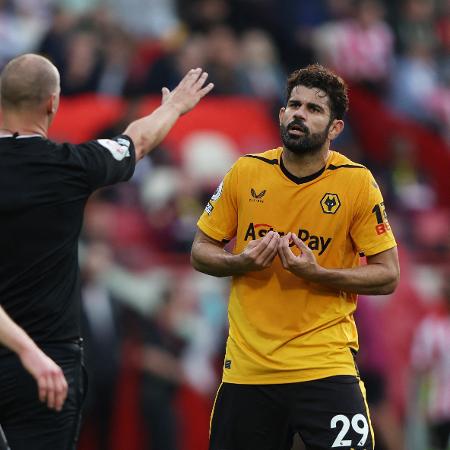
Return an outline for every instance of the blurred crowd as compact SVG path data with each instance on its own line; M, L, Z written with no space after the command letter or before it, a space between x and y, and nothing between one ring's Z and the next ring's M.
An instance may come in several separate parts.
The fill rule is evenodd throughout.
M289 0L0 0L0 66L12 56L28 51L37 51L48 56L61 69L63 94L72 96L86 91L107 94L133 96L160 92L162 85L173 87L187 68L198 66L206 68L216 84L215 95L232 94L255 96L279 105L283 98L285 74L310 62L319 61L333 68L350 82L363 85L379 95L396 110L427 124L450 139L450 8L448 0L320 0L299 2Z
M118 135L140 112L142 98L160 94L162 86L173 88L189 68L204 67L215 85L211 97L236 96L260 100L273 119L284 100L285 76L295 69L318 60L342 75L352 88L390 114L428 130L447 150L450 142L450 0L0 0L0 66L17 54L33 51L48 56L61 72L62 96L75 98L86 93L125 98L126 105L121 118L94 138ZM243 149L236 149L225 139L210 135L190 142L188 155L181 164L164 145L139 164L131 183L98 192L88 204L80 252L84 290L83 310L88 363L92 375L85 422L90 438L82 440L82 449L115 449L113 428L120 390L131 369L138 388L137 408L148 447L154 450L188 449L180 441L183 425L177 396L186 385L210 406L219 381L227 322L227 281L194 273L189 266L189 253L198 218L217 183ZM402 284L397 293L388 298L361 298L358 315L363 349L358 361L365 376L380 450L440 450L450 430L450 292L448 285L450 257L450 220L448 194L441 192L418 155L429 152L407 136L393 133L384 162L369 153L357 132L357 117L350 116L343 135L334 148L370 167L381 185L394 231L399 240L402 263ZM191 445L197 450L206 449L208 423L204 420L204 440Z

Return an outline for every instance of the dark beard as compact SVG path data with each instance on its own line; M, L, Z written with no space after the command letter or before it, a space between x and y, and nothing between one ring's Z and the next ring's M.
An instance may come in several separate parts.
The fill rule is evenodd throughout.
M303 122L294 120L287 127L280 123L280 134L284 147L296 154L303 154L314 153L320 150L325 143L326 142L330 125L328 125L322 133L315 133L311 134L308 128L304 124ZM291 136L288 132L289 128L295 125L300 126L304 134L297 137Z

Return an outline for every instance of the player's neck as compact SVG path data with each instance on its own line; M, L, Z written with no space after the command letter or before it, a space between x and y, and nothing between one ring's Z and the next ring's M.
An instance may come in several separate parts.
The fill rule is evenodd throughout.
M46 138L48 134L48 129L46 117L37 117L32 114L17 114L8 112L3 114L2 122L0 126L0 134L36 135L40 135Z
M321 170L326 164L331 151L326 147L314 153L300 154L295 153L285 148L284 148L281 156L286 169L293 175L300 178L309 176Z

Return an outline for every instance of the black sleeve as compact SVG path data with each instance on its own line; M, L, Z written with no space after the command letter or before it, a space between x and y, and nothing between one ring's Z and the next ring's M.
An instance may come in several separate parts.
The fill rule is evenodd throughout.
M110 139L100 139L73 146L72 150L76 153L77 158L85 172L89 186L93 190L105 186L130 179L134 172L136 161L134 145L131 139L125 135L121 135Z

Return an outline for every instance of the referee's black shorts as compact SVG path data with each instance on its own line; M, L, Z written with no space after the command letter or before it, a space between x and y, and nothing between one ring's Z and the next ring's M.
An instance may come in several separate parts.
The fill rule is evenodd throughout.
M209 450L290 450L296 433L300 435L308 450L374 450L374 438L367 405L364 386L358 377L350 376L334 376L328 378L298 383L263 385L251 385L222 383L218 391L211 418L210 443Z
M0 425L3 430L11 450L75 450L79 432L81 407L84 399L87 380L82 361L83 357L81 343L64 343L41 346L45 353L50 357L62 368L69 386L67 398L61 412L52 411L43 403L39 402L37 384L33 377L23 368L18 357L14 354L0 357Z

